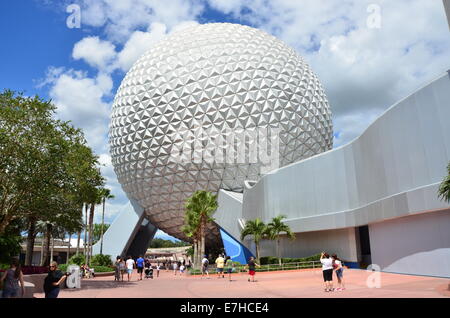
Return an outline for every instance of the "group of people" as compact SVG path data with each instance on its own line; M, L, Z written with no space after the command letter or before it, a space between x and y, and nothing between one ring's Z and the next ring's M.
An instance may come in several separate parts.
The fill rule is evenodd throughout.
M325 292L341 291L345 290L343 275L344 268L343 263L336 254L331 255L331 258L328 253L322 252L321 255L320 260L322 264L323 277L325 285ZM335 272L337 277L338 282L338 286L335 290L333 287L333 271Z
M124 274L127 273L127 280L130 281L132 277L133 270L136 269L139 276L138 280L143 280L144 269L147 277L153 278L153 267L151 264L149 259L144 259L141 254L135 261L131 256L128 256L126 260L120 256L117 256L114 264L115 272L115 281L123 281ZM155 267L156 273L156 277L159 277L161 267L159 263Z
M2 298L14 298L23 297L25 293L25 289L24 276L18 259L13 258L10 265L10 268L3 273L0 280L3 284L3 289ZM52 261L49 267L49 272L45 278L43 287L45 295L45 298L57 298L60 290L60 284L63 283L69 274L65 274L58 270L58 262Z
M80 274L82 278L95 278L95 273L94 268L90 268L87 264L82 264L80 268Z
M336 254L330 255L322 251L320 259L322 265L323 277L325 285L325 292L341 291L345 290L343 275L344 270L343 263ZM10 268L3 273L0 278L0 282L3 283L3 298L10 298L23 297L25 292L24 277L18 259L13 259L10 264ZM135 261L131 256L128 256L126 261L121 256L117 256L115 264L115 281L122 281L125 271L129 282L131 280L132 272L136 268L139 275L138 280L142 280L143 273L145 268L153 270L153 267L148 259L144 259L141 254ZM57 298L60 290L59 285L63 283L69 274L64 274L58 270L58 264L54 261L50 263L48 274L44 281L44 290L46 298ZM230 257L220 254L215 260L217 275L218 278L225 278L227 272L229 281L231 281L231 275L234 270L234 264ZM249 277L247 282L255 282L255 277L256 267L261 267L256 262L253 256L251 257L245 267L248 271ZM201 262L201 279L205 276L209 279L209 260L205 254ZM175 276L178 270L182 276L186 267L184 262L179 261L171 263ZM82 265L81 269L84 276L92 270L86 265ZM338 282L338 287L333 289L333 272L335 272ZM161 267L159 263L155 266L156 272L158 278Z
M224 256L223 254L219 254L215 261L216 266L217 278L225 278L225 273L229 274L228 275L228 280L231 281L231 275L234 270L234 265L232 260L230 256ZM260 265L256 263L254 257L251 257L245 267L247 269L248 267L248 272L250 276L247 281L255 282L255 277L256 267L260 267ZM204 256L201 263L201 267L202 279L206 274L206 278L209 278L209 273L208 269L209 265L209 261L206 254Z

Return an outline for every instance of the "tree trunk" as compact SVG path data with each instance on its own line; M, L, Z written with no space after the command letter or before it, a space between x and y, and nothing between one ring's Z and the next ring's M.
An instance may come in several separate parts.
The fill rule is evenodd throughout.
M66 260L66 264L69 264L70 253L71 247L71 239L72 233L69 233L69 239L68 250Z
M192 258L193 264L192 264L194 269L196 268L197 258L197 253L196 240L194 237L193 244L193 256Z
M282 264L280 252L280 240L281 239L277 238L277 254L279 261L279 265L281 266Z
M203 220L201 220L201 239L200 254L203 258L203 255L205 255L205 226Z
M30 217L29 221L29 225L27 239L25 262L26 267L27 266L31 266L32 265L33 253L35 243L36 233L36 218L32 217Z
M51 260L50 259L50 244L52 228L52 224L48 223L47 222L46 228L46 232L44 252L44 258L42 266L49 266Z
M256 256L257 262L259 265L260 260L259 262L259 241L255 241L256 251Z
M52 235L51 242L50 257L50 264L53 260L54 256L54 238Z
M9 213L10 214L6 214L6 215L0 223L0 235L3 234L6 228L14 218L15 218L13 214Z
M203 258L203 255L201 255L200 246L200 242L198 238L197 239L197 263L198 269L201 269L201 262Z
M81 229L79 232L78 230L77 237L77 242L76 255L80 254L79 253L80 245L81 233Z
M44 254L44 236L42 233L41 242L41 249L40 260L39 265L42 266L43 266Z
M103 203L102 218L101 229L100 246L100 253L102 256L103 240L103 234L104 220L105 204L105 200L107 199L103 198Z
M95 205L96 204L92 203L90 208L89 221L89 230L88 249L88 259L87 263L89 267L91 265L90 263L92 256L92 250L93 232L93 224L95 208Z
M88 205L86 202L85 207L85 220L84 237L84 253L85 259L87 256L87 241L88 223Z

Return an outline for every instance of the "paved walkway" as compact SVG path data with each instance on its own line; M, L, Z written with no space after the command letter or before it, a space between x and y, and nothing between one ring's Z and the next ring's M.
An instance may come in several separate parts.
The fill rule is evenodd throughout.
M322 271L317 269L296 271L256 273L257 282L253 283L247 281L247 273L233 274L231 283L226 279L218 279L216 275L211 275L211 279L202 279L198 276L174 276L172 272L161 271L160 278L137 280L138 276L135 272L130 282L114 282L112 277L98 277L94 279L83 279L81 289L62 289L59 298L197 298L208 298L212 297L225 298L274 298L311 297L337 298L342 297L358 298L399 297L405 298L414 297L426 298L431 297L450 297L450 293L447 289L450 283L449 279L380 273L381 288L368 288L366 282L370 274L363 270L345 270L346 290L341 292L326 293L323 289ZM34 294L39 298L45 296L42 294Z

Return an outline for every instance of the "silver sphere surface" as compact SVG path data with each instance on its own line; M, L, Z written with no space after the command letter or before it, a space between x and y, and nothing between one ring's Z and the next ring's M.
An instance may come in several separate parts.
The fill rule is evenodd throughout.
M221 132L238 129L279 128L279 167L286 165L332 149L333 133L330 107L321 84L306 62L296 52L281 41L261 30L241 25L225 23L214 23L189 27L169 35L144 54L127 73L118 90L113 103L109 135L110 149L113 166L124 191L144 208L150 222L170 235L187 240L180 227L184 224L184 202L195 190L206 190L217 192L220 188L233 191L242 191L245 180L258 180L261 176L261 164L252 162L174 162L172 157L181 130L213 128ZM217 237L217 230L213 226L210 238Z

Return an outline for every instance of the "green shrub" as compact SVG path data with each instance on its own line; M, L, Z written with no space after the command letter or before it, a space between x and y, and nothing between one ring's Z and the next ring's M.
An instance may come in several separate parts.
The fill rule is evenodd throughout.
M282 258L282 263L297 263L302 262L319 261L320 257L320 254L316 254L311 256L300 258ZM260 260L261 265L274 264L278 264L279 262L278 257L268 256L266 257L261 257Z
M95 273L106 272L111 272L115 270L111 267L107 266L93 266L94 270Z
M10 264L2 264L4 263L0 264L0 270L6 270L10 268Z
M92 257L91 264L93 266L111 266L112 264L111 257L112 256L108 255L97 254Z
M93 269L94 267L94 272L96 273L107 272L111 272L115 270L111 267L105 266L92 266ZM63 264L58 266L59 270L63 271L61 272L66 272L69 265L65 264Z
M86 260L84 255L82 254L77 254L73 256L69 259L69 264L75 264L80 266L86 263Z

